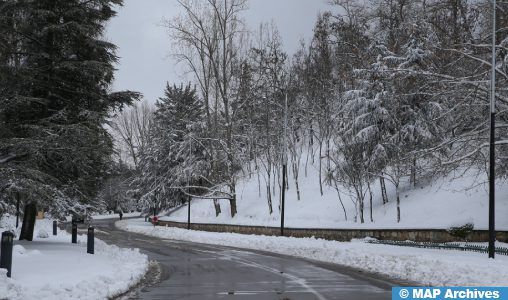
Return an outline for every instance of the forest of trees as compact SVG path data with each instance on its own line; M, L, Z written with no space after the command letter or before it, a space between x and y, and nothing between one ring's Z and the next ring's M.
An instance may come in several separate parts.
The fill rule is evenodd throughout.
M277 211L277 199L281 186L281 175L284 98L288 95L288 164L295 189L310 163L318 165L321 194L325 185L354 194L356 208L355 221L366 222L365 201L372 201L371 186L378 179L383 186L388 182L396 187L395 202L400 203L399 188L402 182L414 184L425 178L445 175L454 170L472 169L485 173L488 157L488 135L492 16L492 1L440 0L389 0L371 1L333 0L330 12L321 12L316 21L312 40L291 57L285 53L282 38L273 24L261 24L255 32L247 28L241 17L249 5L246 0L206 1L181 0L182 14L165 22L171 39L170 52L193 78L189 85L168 85L164 97L157 102L146 144L138 154L134 190L147 206L170 207L177 205L191 196L215 201L216 214L224 213L216 199L229 199L231 216L237 212L235 187L240 177L261 176L260 189L266 192L267 210L270 214ZM508 97L508 2L498 1L496 41L498 174L506 175L506 125ZM402 218L397 204L397 222Z
M284 100L288 99L287 153L292 185L296 190L310 163L318 167L320 192L327 186L354 194L356 210L354 221L363 222L368 218L365 209L374 182L393 184L396 189L395 202L400 203L399 188L404 181L413 184L430 177L447 175L450 171L470 169L485 173L488 157L489 85L491 64L492 2L487 0L332 0L330 10L317 16L312 38L292 56L285 52L282 38L274 24L262 24L255 30L246 27L242 17L249 7L246 0L178 0L182 14L165 22L170 38L169 52L184 68L191 83L169 83L154 108L141 103L121 113L107 126L111 117L123 107L140 98L139 92L110 92L116 58L114 45L103 40L104 25L115 15L115 5L121 5L121 0L62 1L42 0L2 0L0 4L0 211L14 212L17 197L25 203L34 202L56 214L89 206L113 208L120 194L143 207L170 208L192 197L213 201L216 214L227 213L233 216L237 213L237 184L239 179L257 176L269 213L278 213L278 192L281 186L282 171ZM507 125L508 93L508 2L498 1L496 48L497 172L504 177L508 171ZM116 137L121 153L115 153L111 133ZM220 207L221 199L229 202L228 208ZM398 204L397 221L401 218Z

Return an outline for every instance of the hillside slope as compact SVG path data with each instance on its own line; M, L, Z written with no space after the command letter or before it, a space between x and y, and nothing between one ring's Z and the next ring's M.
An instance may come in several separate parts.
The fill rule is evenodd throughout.
M347 222L335 188L323 184L323 196L320 195L317 166L308 164L306 177L302 166L299 181L301 200L297 200L296 188L290 171L289 178L289 189L286 194L285 223L287 227L302 228L401 228L442 229L473 222L475 229L488 229L488 188L485 174L478 174L471 172L451 174L444 178L437 178L412 188L406 183L401 190L401 222L397 224L396 217L395 192L394 186L386 181L389 202L383 206L379 181L372 184L373 200L373 222L370 221L368 196L365 202L365 223L354 222L355 210L352 198L345 189L339 186L341 197L347 212ZM269 214L264 177L260 176L261 187L259 187L257 174L240 180L237 186L238 202L238 214L232 219L229 213L229 201L221 201L222 213L216 218L212 200L194 199L191 204L191 222L270 226L280 226L280 212L279 208L280 190L278 186L272 195L274 212ZM506 182L499 181L496 190L496 226L498 230L508 230L508 186ZM187 222L187 205L162 219Z

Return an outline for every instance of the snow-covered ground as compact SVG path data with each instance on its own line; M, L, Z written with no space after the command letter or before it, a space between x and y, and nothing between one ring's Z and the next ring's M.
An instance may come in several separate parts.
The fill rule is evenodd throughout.
M91 218L94 220L113 219L119 219L119 214L116 212L114 212L110 214L108 213L92 215ZM139 212L133 212L131 213L124 213L123 216L124 218L129 217L137 217L141 216L141 213ZM72 219L72 215L70 215L66 217L66 219L69 223Z
M96 220L105 219L114 219L119 218L119 214L117 213L114 213L110 214L93 215L92 218L92 219ZM123 214L123 218L130 217L137 217L141 216L141 213L139 212L134 212L132 213L125 213Z
M339 186L343 202L346 208L348 220L347 222L335 188L323 184L323 197L320 192L317 167L309 163L306 177L303 162L300 169L299 181L301 200L297 200L296 189L291 170L289 174L289 190L286 194L285 223L287 227L300 228L381 228L386 229L399 228L444 229L469 223L474 223L475 229L488 229L488 186L484 184L487 175L477 176L476 172L454 173L445 178L435 178L429 181L421 182L414 188L405 183L401 189L401 222L397 224L396 217L395 188L390 182L386 181L389 203L383 205L379 180L376 180L372 186L373 198L373 223L369 217L369 201L367 196L364 213L365 223L354 222L355 209L352 198L344 188ZM233 218L229 215L229 201L221 201L222 213L216 218L212 200L193 199L191 206L191 223L210 223L273 226L280 226L279 201L280 197L278 183L272 197L274 213L270 215L268 208L265 182L263 176L259 177L261 189L258 184L258 178L255 174L237 182L237 197L238 214ZM498 230L508 230L508 183L499 181L496 192L496 226ZM187 206L160 219L187 222Z
M171 239L228 246L266 251L344 265L388 276L397 279L413 281L424 285L469 286L508 286L508 257L499 255L494 260L488 259L486 254L446 250L437 250L369 244L362 240L357 240L350 242L340 242L309 238L297 238L245 235L229 233L215 233L196 231L167 227L154 227L140 219L133 219L122 221L117 221L116 226L122 229L157 237Z
M48 220L37 220L33 242L21 241L15 241L12 267L12 278L6 278L6 269L0 269L0 299L106 299L124 292L139 282L144 275L148 267L148 257L135 249L123 249L105 243L95 238L95 254L87 254L86 243L86 236L78 236L78 244L71 244L71 236L66 232L59 229L56 237L52 236L52 222ZM12 229L12 220L4 219L0 225L0 232Z

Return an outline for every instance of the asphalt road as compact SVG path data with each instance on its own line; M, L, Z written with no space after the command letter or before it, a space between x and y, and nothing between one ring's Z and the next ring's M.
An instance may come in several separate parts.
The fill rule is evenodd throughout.
M391 299L391 288L394 284L386 280L345 267L257 251L155 238L115 229L113 221L94 221L97 237L108 243L117 245L121 247L138 248L152 260L158 262L152 264L146 280L137 288L122 297L124 299L250 299L282 299L286 300L311 299Z

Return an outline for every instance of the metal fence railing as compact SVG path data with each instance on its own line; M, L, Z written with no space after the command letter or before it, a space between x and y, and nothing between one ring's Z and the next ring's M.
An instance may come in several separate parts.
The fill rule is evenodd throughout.
M424 242L404 241L382 240L368 240L367 243L378 244L390 245L410 247L420 248L448 250L467 251L473 252L488 253L488 247L483 245L479 245L463 243L444 243ZM502 255L508 255L508 248L504 247L495 247L495 253Z

